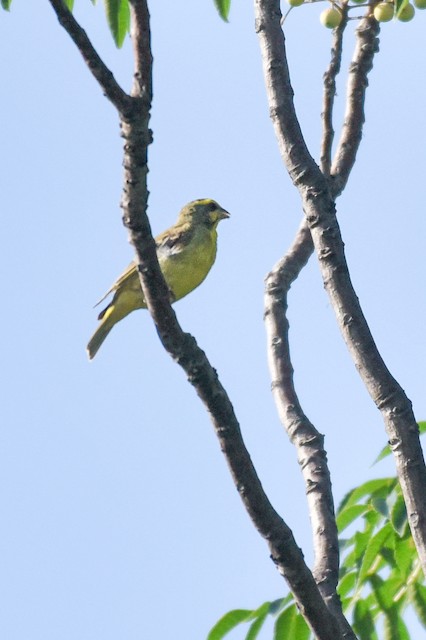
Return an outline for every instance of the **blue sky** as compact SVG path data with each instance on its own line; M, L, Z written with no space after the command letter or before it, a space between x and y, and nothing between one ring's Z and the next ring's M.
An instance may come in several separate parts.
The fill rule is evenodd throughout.
M0 13L0 47L2 51L1 204L2 332L1 351L3 365L0 488L1 511L0 636L9 640L74 640L167 637L201 640L221 614L234 607L252 608L287 591L239 501L206 414L184 376L163 351L147 312L134 313L114 329L93 363L88 362L84 348L96 325L95 303L132 258L119 207L122 172L121 142L116 114L85 67L75 47L58 24L49 4L14 1L10 14ZM313 555L303 486L293 450L280 426L270 393L263 322L263 277L293 239L301 217L299 198L282 166L268 113L251 3L234 0L228 25L219 20L211 0L178 2L151 3L154 62L153 144L150 149L149 212L155 234L173 223L181 206L193 198L214 197L231 213L231 219L220 224L218 260L203 286L175 306L182 327L196 336L229 391L247 444L266 490L292 529L309 563ZM382 27L381 49L370 77L363 143L349 185L337 205L354 284L383 357L413 402L417 419L426 419L424 318L426 313L424 243L425 85L419 71L424 55L424 15L419 11L411 24L389 23ZM386 440L380 416L364 390L341 339L314 258L291 291L289 312L296 385L306 413L325 437L337 503L349 489L371 477L395 473L391 459L371 469L371 464ZM319 149L322 75L328 60L331 34L318 23L323 3L294 10L285 26L296 103L305 135L315 158ZM131 85L132 66L129 42L117 52L106 26L102 6L76 0L76 15L125 89ZM339 88L337 115L341 117L345 82ZM353 39L348 35L347 65Z

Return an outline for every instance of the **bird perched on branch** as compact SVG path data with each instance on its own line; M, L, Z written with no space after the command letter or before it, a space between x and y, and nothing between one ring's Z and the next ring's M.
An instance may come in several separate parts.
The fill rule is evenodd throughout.
M191 202L182 208L176 223L155 239L160 267L170 291L173 302L182 298L192 291L203 282L215 261L217 249L217 226L220 221L229 217L229 213L212 199L200 199ZM136 309L147 308L140 285L136 263L132 262L126 270L116 281L99 302L103 301L110 293L114 293L112 301L98 316L100 323L87 346L88 357L92 359L115 324Z

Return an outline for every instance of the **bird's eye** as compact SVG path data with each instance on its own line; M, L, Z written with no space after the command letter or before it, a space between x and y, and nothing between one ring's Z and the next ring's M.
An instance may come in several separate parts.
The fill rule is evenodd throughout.
M213 211L217 210L218 206L217 205L215 202L210 202L207 208L207 209L209 212L213 212Z

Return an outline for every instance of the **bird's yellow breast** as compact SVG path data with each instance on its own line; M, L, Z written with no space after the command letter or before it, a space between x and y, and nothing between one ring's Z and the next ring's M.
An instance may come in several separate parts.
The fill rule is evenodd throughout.
M168 286L172 293L174 300L178 300L184 297L203 282L215 261L217 245L217 234L216 229L201 228L196 231L188 244L184 246L178 251L170 250L166 247L159 248L158 255L160 266Z

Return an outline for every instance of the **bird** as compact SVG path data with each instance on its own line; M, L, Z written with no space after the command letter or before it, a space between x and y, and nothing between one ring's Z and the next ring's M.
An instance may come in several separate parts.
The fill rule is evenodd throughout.
M230 214L213 199L198 199L189 203L182 208L175 224L155 238L156 249L160 267L170 292L170 298L173 303L189 294L204 281L216 259L217 247L217 226L221 220L229 218ZM141 287L136 264L134 260L99 301L96 306L112 293L113 299L98 316L100 323L87 345L87 351L90 361L94 357L114 325L134 310L147 308Z

